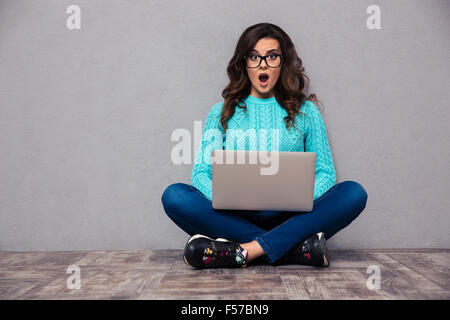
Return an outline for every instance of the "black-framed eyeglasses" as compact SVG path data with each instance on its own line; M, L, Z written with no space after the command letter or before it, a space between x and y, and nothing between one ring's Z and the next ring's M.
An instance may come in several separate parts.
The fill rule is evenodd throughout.
M265 61L267 66L271 68L278 68L281 64L282 59L284 55L278 54L270 54L265 56L255 55L257 54L253 54L249 55L245 55L243 58L247 61L246 62L247 67L251 68L255 68L259 67L263 59Z

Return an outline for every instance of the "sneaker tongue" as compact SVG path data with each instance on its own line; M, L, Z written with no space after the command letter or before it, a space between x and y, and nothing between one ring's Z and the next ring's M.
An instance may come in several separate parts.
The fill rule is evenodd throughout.
M247 255L247 250L245 250L241 247L239 247L236 251L235 259L237 263L241 265L241 264L245 264L246 259Z

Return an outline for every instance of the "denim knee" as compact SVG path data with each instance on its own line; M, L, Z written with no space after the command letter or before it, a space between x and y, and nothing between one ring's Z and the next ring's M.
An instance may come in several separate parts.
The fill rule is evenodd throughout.
M163 193L161 199L164 208L167 214L168 214L174 210L177 206L180 192L184 190L186 190L185 189L187 185L183 183L173 183L166 188Z
M365 207L367 202L368 196L367 192L363 186L357 182L349 180L347 181L342 182L346 187L352 201L355 205L357 208L358 206L360 213Z

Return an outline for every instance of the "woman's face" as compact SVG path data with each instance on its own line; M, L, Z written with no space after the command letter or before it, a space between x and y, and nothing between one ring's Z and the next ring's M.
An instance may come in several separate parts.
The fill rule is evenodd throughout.
M269 67L264 59L257 68L250 68L246 66L248 76L252 84L251 95L257 98L269 98L274 96L274 88L277 82L281 72L281 65L277 68ZM249 52L246 56L256 55L265 56L273 54L282 54L278 40L270 38L261 38ZM260 77L263 73L267 74L268 78L265 82L261 81ZM267 56L267 60L271 59Z

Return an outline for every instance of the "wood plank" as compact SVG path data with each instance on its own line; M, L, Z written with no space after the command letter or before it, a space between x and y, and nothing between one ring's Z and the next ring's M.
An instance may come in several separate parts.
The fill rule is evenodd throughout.
M214 273L214 269L204 270L192 270L181 273L172 270L167 273L155 289L152 297L158 299L192 299L197 297L203 299L206 297L214 299L287 299L286 293L279 275L275 273L268 273L260 274L246 269L218 269Z
M395 253L387 253L386 255L402 264L407 266L416 273L427 279L446 291L450 293L450 270L448 267L450 261L444 258L441 263L440 259L436 259L437 255L436 253L410 252L407 253L403 252L397 252ZM439 255L439 258L443 257L443 255ZM446 255L450 257L450 254Z
M9 300L18 299L27 292L36 287L43 285L42 280L38 279L0 279L0 300Z
M368 253L379 263L381 271L381 286L391 299L430 299L440 297L445 297L449 294L439 286L429 280L405 265L392 258L388 255L380 252Z

